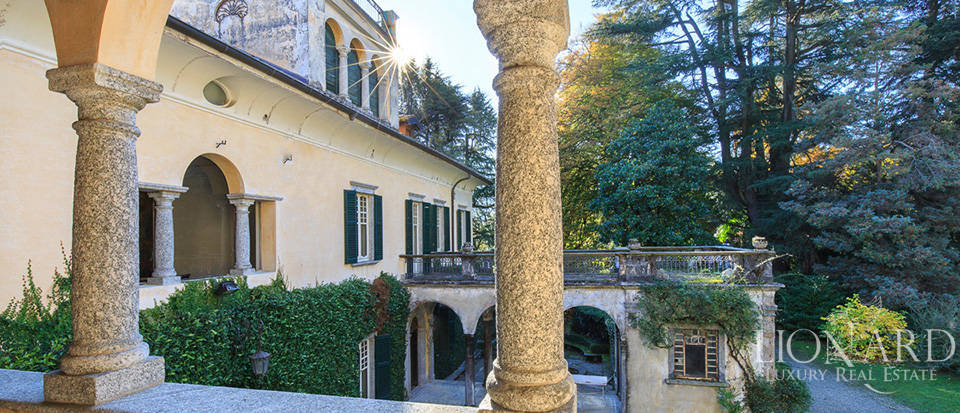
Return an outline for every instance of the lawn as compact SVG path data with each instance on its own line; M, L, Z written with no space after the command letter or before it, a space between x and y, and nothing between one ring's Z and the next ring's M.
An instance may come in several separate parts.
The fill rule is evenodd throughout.
M844 368L842 375L852 381L867 384L878 391L888 393L890 397L904 405L921 412L939 413L944 412L960 412L960 376L936 371L931 379L929 370L922 370L907 364L895 365L877 365L857 363L851 368L847 368L840 362L832 361L829 365L822 347L820 354L815 362L818 366L830 368L831 374L826 377L836 377L836 367ZM793 346L794 355L799 359L806 360L815 352L815 343L794 341Z

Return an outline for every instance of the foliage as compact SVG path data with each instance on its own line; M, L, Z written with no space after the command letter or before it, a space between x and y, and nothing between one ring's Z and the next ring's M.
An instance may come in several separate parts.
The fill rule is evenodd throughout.
M960 338L960 297L943 294L925 294L907 303L907 319L912 331L916 333L918 342L923 344L922 349L926 350L926 346L930 345L931 360L921 359L923 365L942 370L951 371L955 374L960 374L960 353L954 345L949 337ZM944 330L948 336L941 332L929 333L931 329ZM928 344L928 340L932 340L932 344Z
M898 7L877 7L860 12L846 49L857 51L837 71L850 84L845 91L819 104L813 118L816 125L804 149L822 154L799 169L799 178L787 192L793 199L781 205L804 219L816 232L812 239L827 257L820 271L843 280L847 287L862 293L908 298L920 292L955 293L960 276L960 176L956 172L960 167L960 84L945 73L946 65L921 64L931 34L914 16ZM956 13L956 2L944 2L940 13Z
M682 282L659 281L643 287L637 297L640 315L630 320L651 346L666 348L672 344L667 329L672 325L717 326L720 333L726 336L728 344L736 351L744 350L753 340L758 329L759 309L742 288L704 284L694 284Z
M444 379L456 371L464 363L466 344L461 321L454 311L448 307L439 304L434 307L434 320L433 329L434 373L437 379Z
M742 402L742 396L734 390L727 388L719 388L717 391L717 401L723 411L727 413L746 413L746 409Z
M72 337L70 301L70 278L72 269L70 260L63 251L65 273L61 273L55 269L52 289L45 301L42 291L34 283L31 265L28 263L26 274L22 277L22 300L12 300L0 315L0 368L9 369L46 372L57 368L61 357L66 353L68 345Z
M829 333L840 348L832 348L830 353L854 360L869 362L886 362L896 358L898 332L907 328L906 320L904 315L875 305L866 305L861 302L859 295L855 295L847 299L845 304L838 306L827 316L823 318L825 322L822 329L825 333ZM913 344L909 341L909 335L904 334L902 338L905 345Z
M213 293L220 281L193 281L169 297L168 302L140 312L140 331L152 354L165 357L166 381L174 382L351 396L359 396L358 343L373 333L377 326L376 302L370 283L356 278L310 288L287 290L280 277L271 285L249 289L242 277L234 279L241 288L230 295L218 296ZM71 326L69 300L69 260L67 275L55 274L54 289L47 306L36 299L41 293L33 284L30 271L24 279L26 305L23 300L8 307L0 316L0 368L40 371L49 371L56 368L71 338ZM392 397L398 400L404 399L404 365L409 293L393 276L383 274L379 277L388 286L387 316L381 331L391 336ZM261 349L271 353L269 372L262 380L253 376L248 356L256 351L261 342ZM261 322L263 338L258 338Z
M775 276L775 281L785 286L776 293L776 303L778 307L777 323L780 329L790 332L802 329L817 331L822 324L822 319L835 307L843 302L845 294L838 283L826 276L818 274L809 275L798 272L790 272Z
M600 212L603 218L599 230L604 240L612 241L617 245L626 245L629 239L637 239L642 245L702 245L711 243L713 230L718 225L713 210L714 204L710 182L711 158L703 149L705 143L701 132L690 122L690 112L667 102L656 104L644 112L640 119L606 147L607 161L596 168L597 198L590 204Z
M761 376L745 383L744 388L745 403L751 412L756 413L801 413L807 411L812 401L810 393L805 383L788 374L778 372L776 380L771 381ZM789 370L789 366L778 365L778 370Z
M629 70L636 62L656 59L657 55L653 49L643 46L608 44L604 39L589 37L584 41L575 45L560 59L561 87L559 94L558 124L561 171L564 240L566 248L590 248L603 246L599 232L602 215L590 205L598 197L596 167L611 160L605 150L610 142L624 135L624 131L633 125L653 103L662 100L682 100L686 92L674 81L664 81L654 74Z

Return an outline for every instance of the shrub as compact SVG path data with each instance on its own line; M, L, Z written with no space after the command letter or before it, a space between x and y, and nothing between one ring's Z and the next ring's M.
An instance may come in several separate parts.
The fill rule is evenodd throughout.
M832 348L831 354L840 356L840 350L847 358L870 363L884 361L890 361L890 357L896 357L897 343L897 332L906 328L906 322L903 314L880 307L861 303L859 295L854 294L845 304L838 306L826 317L822 330L833 337L840 349ZM906 334L902 337L906 340L910 337Z
M795 272L778 275L776 281L785 285L776 295L776 303L778 307L777 323L780 329L790 332L801 329L817 331L822 324L822 319L835 307L843 302L844 294L839 284L826 276L817 274L809 275Z
M803 413L809 408L811 401L809 390L805 383L788 374L777 374L777 380L771 381L761 376L744 384L744 400L746 405L752 413ZM783 368L790 369L785 365ZM779 371L782 366L778 366Z
M51 291L45 302L43 292L35 285L30 262L22 279L22 299L12 300L0 315L0 368L44 372L55 370L58 366L60 358L65 354L72 337L72 323L69 299L71 267L70 260L62 249L65 270L63 274L56 269Z
M960 352L955 346L951 346L951 340L942 333L935 332L931 338L926 332L930 329L937 329L945 331L955 338L960 337L960 297L947 294L927 294L919 297L914 301L906 303L908 323L917 336L918 342L923 344L922 351L917 352L918 357L925 357L928 341L933 338L933 343L929 349L933 360L945 360L943 361L924 361L927 367L954 372L960 374Z
M188 283L165 303L140 313L140 331L152 354L165 357L166 381L348 396L359 396L358 343L375 331L381 318L380 332L391 336L391 393L394 400L405 400L404 379L405 336L410 293L392 276L383 273L380 277L389 292L384 315L379 309L370 283L353 277L340 283L287 291L281 279L268 286L248 288L243 278L235 279L240 289L223 297L212 294L220 281L200 281ZM70 262L65 259L66 275L55 274L54 287L47 304L41 299L42 293L34 284L30 267L24 277L23 299L13 301L0 315L0 368L36 371L49 371L57 368L71 338L71 313L69 304ZM252 375L249 355L256 351L258 343L256 336L262 321L262 349L271 353L269 373L260 380Z

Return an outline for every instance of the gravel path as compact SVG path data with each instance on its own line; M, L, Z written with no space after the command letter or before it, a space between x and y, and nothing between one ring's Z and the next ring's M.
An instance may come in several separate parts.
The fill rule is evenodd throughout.
M913 409L903 406L889 397L872 392L861 384L838 381L834 368L816 366L812 364L802 364L785 357L786 361L792 368L795 376L806 382L813 400L809 413L910 413L916 413Z

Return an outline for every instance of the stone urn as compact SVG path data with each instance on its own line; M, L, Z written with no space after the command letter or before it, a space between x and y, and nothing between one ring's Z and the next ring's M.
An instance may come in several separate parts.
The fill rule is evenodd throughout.
M766 249L768 245L768 242L765 237L758 236L754 236L752 239L752 246L756 249Z

